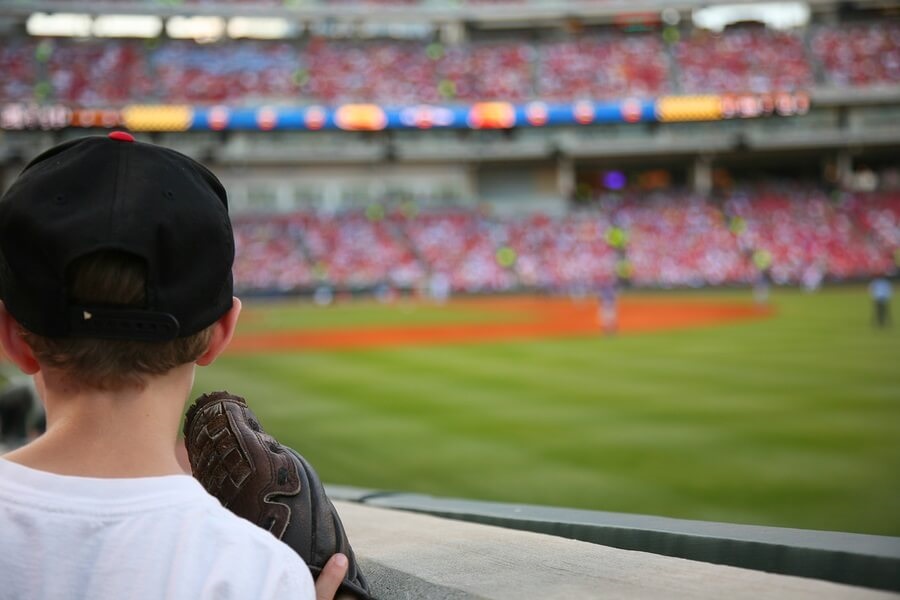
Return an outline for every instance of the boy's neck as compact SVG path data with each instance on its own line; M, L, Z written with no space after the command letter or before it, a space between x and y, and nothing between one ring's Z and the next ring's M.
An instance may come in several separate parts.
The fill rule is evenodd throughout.
M193 382L193 364L179 367L162 376L148 378L146 387L107 391L69 387L63 379L43 370L37 377L47 411L47 432L26 446L3 457L8 460L35 469L63 475L108 478L150 477L184 473L175 456L175 442L183 408Z

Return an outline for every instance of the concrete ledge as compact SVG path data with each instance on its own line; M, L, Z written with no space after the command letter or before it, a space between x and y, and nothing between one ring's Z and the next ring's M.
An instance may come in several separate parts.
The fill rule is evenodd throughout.
M381 600L406 599L457 599L598 598L736 599L779 598L827 600L897 598L895 594L815 580L768 573L620 549L548 535L438 518L432 516L339 501L335 503L375 596Z
M329 486L328 491L335 498L363 503L367 505L406 510L466 521L554 535L618 548L787 575L815 578L834 582L900 592L900 538L846 533L730 524L618 513L441 498L415 494L390 493L354 488Z

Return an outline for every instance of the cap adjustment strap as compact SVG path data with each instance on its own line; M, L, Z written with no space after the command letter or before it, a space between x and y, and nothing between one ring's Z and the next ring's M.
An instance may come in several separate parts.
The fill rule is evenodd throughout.
M103 307L75 306L69 310L70 337L90 337L108 339L121 339L143 341L168 341L176 338L181 328L178 321L171 313L134 309Z

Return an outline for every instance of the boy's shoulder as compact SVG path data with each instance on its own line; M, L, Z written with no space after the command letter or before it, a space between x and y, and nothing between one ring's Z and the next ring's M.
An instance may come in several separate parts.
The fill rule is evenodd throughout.
M296 552L267 531L227 510L198 484L198 499L202 493L203 500L177 516L180 521L170 533L162 538L179 538L183 548L190 548L189 559L193 564L191 568L195 573L202 574L207 586L214 582L238 592L232 597L281 598L314 598L314 585L309 569Z
M216 556L216 561L231 562L236 569L261 576L277 574L273 580L260 583L283 586L284 590L290 590L291 597L297 597L299 590L307 588L312 592L313 584L309 569L296 552L269 532L224 508L218 500L202 491L209 497L208 503L195 514L184 515L185 527L197 526L195 543L199 547L205 547Z
M8 562L35 560L60 583L72 578L64 571L67 563L101 569L115 563L117 569L105 580L111 589L127 588L130 578L140 573L143 581L177 581L186 598L204 598L205 589L222 598L315 598L311 574L301 558L272 534L228 511L190 476L126 479L104 479L64 476L33 470L0 458L0 538L4 547L24 549L25 553L6 556ZM27 547L52 545L54 557L28 557ZM0 558L0 565L14 572L39 565L6 563ZM156 591L147 588L148 598Z

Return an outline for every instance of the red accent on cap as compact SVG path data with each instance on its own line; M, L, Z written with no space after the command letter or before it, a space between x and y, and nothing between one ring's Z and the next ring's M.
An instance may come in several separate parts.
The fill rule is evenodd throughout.
M135 138L130 134L126 132L120 131L115 131L108 134L109 138L114 140L126 142L134 142Z

